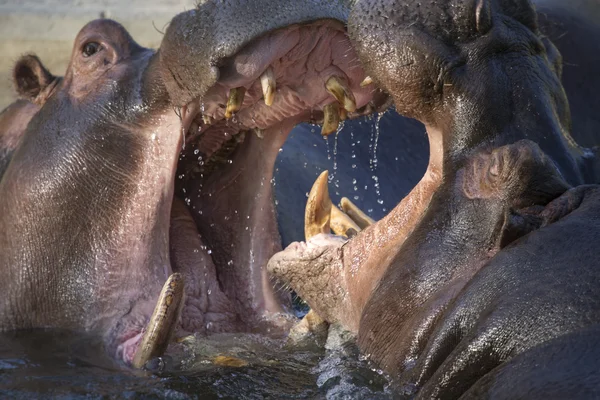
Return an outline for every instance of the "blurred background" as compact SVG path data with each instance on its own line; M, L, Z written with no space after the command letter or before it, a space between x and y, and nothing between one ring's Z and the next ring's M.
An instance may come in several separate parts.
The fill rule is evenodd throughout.
M154 48L159 46L162 36L160 32L164 30L169 20L178 13L193 8L198 0L0 0L0 111L10 104L15 98L11 77L12 66L21 55L29 53L37 54L48 69L55 75L63 76L70 57L73 41L81 28L89 21L99 18L111 18L123 24L135 40L143 46Z

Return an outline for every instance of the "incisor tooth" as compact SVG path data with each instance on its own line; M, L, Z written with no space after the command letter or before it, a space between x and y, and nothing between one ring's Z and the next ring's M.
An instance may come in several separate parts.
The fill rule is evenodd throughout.
M361 87L365 87L373 83L373 81L371 77L370 76L366 76L362 82L360 84Z
M325 85L326 89L330 92L347 111L352 112L356 111L356 101L354 96L350 88L345 80L336 76L331 76L327 81Z
M246 90L244 87L234 88L230 89L229 98L228 97L227 107L225 113L225 118L230 119L235 112L239 111L243 103L244 97Z
M340 210L333 204L331 208L331 213L330 226L332 231L337 235L349 237L355 236L361 229L350 217Z
M343 197L340 202L341 207L343 211L361 228L359 229L364 229L376 222L361 210L352 202L347 198Z
M213 121L213 119L212 117L207 115L203 115L203 121L205 125L211 125Z
M327 105L323 108L324 116L323 124L321 134L325 136L337 131L340 121L340 108L338 103L332 103Z
M270 66L261 76L260 78L264 100L264 101L267 106L271 106L274 100L276 88L276 82L275 78L274 73Z
M328 171L324 170L315 181L309 194L305 211L305 239L308 240L312 237L322 233L330 233L330 227L331 209L332 205L328 191Z

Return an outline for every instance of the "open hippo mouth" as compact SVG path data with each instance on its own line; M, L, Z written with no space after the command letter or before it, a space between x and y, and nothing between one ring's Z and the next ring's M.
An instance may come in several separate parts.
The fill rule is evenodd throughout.
M177 290L181 276L185 282L185 304L181 305L180 331L206 333L231 331L271 332L273 327L289 326L287 293L276 293L266 270L267 262L281 247L273 198L272 180L275 160L290 131L299 123L307 121L323 125L322 134L335 133L341 120L371 113L389 106L389 97L371 85L352 50L343 23L325 19L273 30L253 40L232 56L222 59L215 69L218 79L200 95L173 97L173 102L180 107L183 143L177 167L169 236L171 268L178 278L168 281L155 312L163 321L158 325L173 324L173 319L165 318L167 307L160 303L171 298L164 293ZM197 77L186 77L168 70L170 77L180 76L179 86L197 81ZM161 49L163 60L169 52L168 33ZM131 359L133 347L122 349ZM159 326L159 330L172 331L172 327ZM141 333L129 342L140 340ZM176 306L169 313L177 314Z
M274 290L265 266L276 276L287 280L300 295L315 293L315 283L305 278L306 271L293 271L284 267L285 253L273 263L273 255L281 250L271 184L276 156L294 125L306 121L321 124L323 135L337 131L339 121L385 109L393 98L399 113L424 122L430 144L428 169L418 184L386 217L358 234L342 246L338 239L318 241L319 254L303 245L290 246L292 256L314 264L310 273L315 276L328 275L316 285L322 306L314 305L316 312L330 322L341 322L356 333L364 307L376 285L401 251L434 202L441 204L471 152L479 148L491 149L545 130L553 133L542 147L567 146L562 131L557 129L555 113L541 101L530 106L528 93L534 93L540 74L532 74L528 85L514 85L514 73L493 67L495 60L469 48L489 42L506 45L498 58L522 55L524 60L536 59L559 111L567 107L553 61L549 63L544 54L558 54L549 42L542 42L524 23L518 26L526 40L511 48L513 23L509 18L494 30L485 12L460 14L466 20L476 19L476 24L456 24L454 32L466 49L439 44L448 33L442 25L431 28L442 39L435 41L408 23L405 36L382 30L370 19L362 20L361 15L370 15L369 2L358 4L351 28L352 44L342 23L348 16L334 5L309 11L310 17L293 14L263 22L260 7L222 7L207 1L193 11L175 16L166 33L160 48L161 74L173 105L181 109L181 128L185 144L178 161L170 233L170 255L173 272L180 272L186 282L186 300L181 313L181 328L188 332L267 331L278 324L276 316L286 309L286 302ZM308 201L317 200L312 217L315 226L330 217L322 183ZM538 119L524 127L518 121L531 119L527 114L513 117L512 113L539 107ZM244 29L231 33L224 22L239 18L244 21ZM514 106L509 110L497 110L491 94ZM280 2L272 13L295 10L293 2ZM389 94L376 88L363 66ZM487 66L469 70L468 63ZM446 193L439 189L447 181ZM328 232L327 221L320 231ZM487 81L495 73L500 78ZM325 209L325 219L318 207Z

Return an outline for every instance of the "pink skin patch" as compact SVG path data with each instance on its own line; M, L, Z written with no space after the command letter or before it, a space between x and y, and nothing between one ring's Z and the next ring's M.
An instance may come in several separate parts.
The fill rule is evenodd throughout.
M130 337L118 345L116 352L117 359L122 361L128 365L131 365L136 353L143 335L144 331L137 333L132 332L124 337Z

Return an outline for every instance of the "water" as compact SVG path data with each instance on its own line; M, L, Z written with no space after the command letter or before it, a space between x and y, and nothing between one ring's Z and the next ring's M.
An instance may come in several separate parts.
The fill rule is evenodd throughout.
M185 343L171 345L169 355L152 363L153 372L132 371L118 365L105 354L100 345L92 340L62 332L41 332L1 337L0 342L0 390L3 398L27 399L38 398L79 399L110 399L114 398L137 399L262 399L266 398L290 399L390 398L386 378L371 370L359 357L354 341L342 331L334 329L329 336L325 350L309 340L299 347L287 348L285 342L256 335L224 334L206 338L190 340ZM234 366L215 365L215 360L226 361Z

